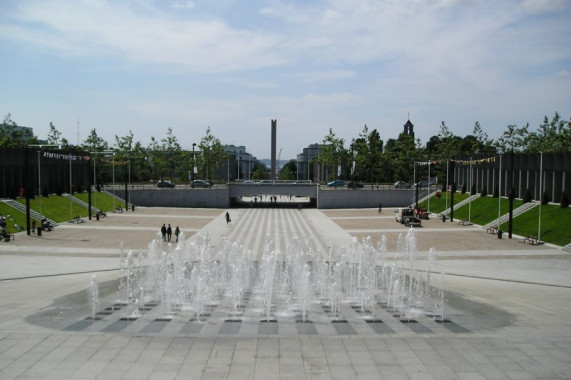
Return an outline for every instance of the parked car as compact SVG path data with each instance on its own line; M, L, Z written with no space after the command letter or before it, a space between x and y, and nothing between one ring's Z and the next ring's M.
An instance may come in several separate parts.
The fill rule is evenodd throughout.
M196 188L194 187L201 188L211 188L212 184L210 182L203 180L194 180L191 185L192 188Z
M347 187L350 188L356 189L358 188L362 188L365 186L361 183L356 181L350 181L347 183Z
M343 187L344 185L344 181L342 180L336 180L328 183L327 184L328 187Z
M174 188L175 186L175 184L170 181L158 181L156 185L159 188Z
M397 189L410 189L411 187L412 186L408 183L404 181L398 181L394 183L394 187Z
M432 185L432 182L426 181L421 181L417 183L416 182L415 187L421 188L425 188L428 187Z

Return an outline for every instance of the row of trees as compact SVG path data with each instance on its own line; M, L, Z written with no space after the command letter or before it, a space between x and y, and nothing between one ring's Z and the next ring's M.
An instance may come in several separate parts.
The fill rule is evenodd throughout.
M537 130L531 131L528 123L522 127L510 124L497 140L490 139L477 121L474 126L472 133L463 138L453 134L444 121L441 123L439 132L436 136L432 136L424 146L419 139L415 140L410 134L402 133L395 139L391 138L384 142L376 129L371 130L365 125L362 131L346 146L346 140L337 136L331 128L323 140L318 157L312 163L323 167L326 181L338 178L338 168L341 168L341 178L358 180L372 183L400 181L413 181L414 162L443 161L450 159L483 158L508 153L567 152L571 152L571 119L566 121L556 112L550 120L546 115ZM436 168L433 176L445 174L445 168ZM295 162L290 162L287 166L291 172L295 167Z
M395 139L390 137L385 143L377 129L370 130L366 124L362 131L346 146L345 139L338 137L332 129L323 139L318 156L311 164L314 168L317 164L324 175L318 176L322 181L338 178L338 168L341 167L341 178L358 180L371 183L400 181L412 181L415 162L431 160L446 160L452 158L487 157L510 152L571 152L571 119L566 121L556 112L550 120L546 115L536 131L530 131L529 123L521 127L510 124L497 140L490 139L477 121L471 134L463 138L453 134L444 121L440 124L439 134L431 137L425 145L408 134L402 133ZM165 138L160 139L152 138L146 147L136 140L131 130L126 136L115 136L115 143L111 144L97 134L96 129L92 129L86 139L78 146L73 146L51 122L47 140L40 141L25 128L18 126L8 113L0 127L0 146L8 148L21 148L42 143L58 147L67 152L89 152L95 157L97 164L110 166L129 165L133 181L168 178L187 178L195 166L199 169L196 178L213 179L226 178L221 169L228 157L223 144L208 127L194 154L192 150L183 149L172 129L168 127ZM280 179L297 179L297 164L293 159L282 170ZM268 171L262 164L252 169L254 178L267 178ZM96 181L105 182L106 171L101 171Z

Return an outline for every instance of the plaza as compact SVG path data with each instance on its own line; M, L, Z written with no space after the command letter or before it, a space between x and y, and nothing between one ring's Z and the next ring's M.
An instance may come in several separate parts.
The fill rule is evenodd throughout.
M374 244L386 235L387 261L394 263L399 235L406 235L409 230L395 222L393 209L344 209L330 210L274 208L208 209L138 207L135 212L109 213L107 218L82 224L60 224L55 230L36 237L18 233L14 241L0 245L0 290L2 294L0 313L0 379L9 379L343 379L571 379L571 277L571 254L554 245L527 245L521 237L499 239L477 226L463 226L433 217L415 231L419 259L425 258L432 247L438 254L438 269L444 274L446 297L445 312L448 323L440 323L427 316L419 316L414 323L406 323L380 305L370 311L380 323L370 323L348 302L340 306L345 323L335 323L317 299L309 307L310 324L301 323L291 316L278 316L274 322L264 321L257 308L245 308L239 319L229 321L231 307L225 302L209 306L207 318L197 322L195 310L179 310L172 319L163 320L159 302L149 304L138 319L125 319L125 307L118 302L121 252L146 250L163 223L179 226L190 244L207 234L215 251L227 240L235 242L251 252L249 259L257 263L269 238L275 250L286 252L294 235L325 257L332 247L349 250L354 237L360 241L370 236ZM100 319L89 320L88 283L94 274L98 280L101 300ZM160 249L171 254L175 243L158 242ZM227 225L224 215L228 210L233 221ZM248 295L252 304L256 294Z

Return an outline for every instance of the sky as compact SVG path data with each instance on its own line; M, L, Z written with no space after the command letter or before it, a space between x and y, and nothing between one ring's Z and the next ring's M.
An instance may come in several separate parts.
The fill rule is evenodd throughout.
M557 110L566 121L571 118L571 0L410 0L248 1L220 0L0 0L0 117L9 114L17 124L31 127L40 139L47 138L50 122L73 144L84 141L93 129L111 144L130 133L146 147L153 137L162 140L170 127L184 150L203 139L208 128L224 144L244 145L248 152L260 159L270 158L271 119L277 119L277 145L282 160L293 158L307 145L322 142L330 129L349 144L366 127L378 130L383 140L397 137L409 117L422 144L438 133L443 120L453 134L463 137L472 133L476 120L490 138L498 138L508 125L529 125L534 131L546 115L551 118Z

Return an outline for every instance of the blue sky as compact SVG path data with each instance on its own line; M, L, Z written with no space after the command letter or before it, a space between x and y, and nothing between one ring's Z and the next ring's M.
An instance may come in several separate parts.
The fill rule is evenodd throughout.
M292 158L306 146L321 141L330 129L348 142L366 126L378 130L384 140L397 137L409 114L417 136L424 143L438 132L442 120L456 136L470 135L476 120L491 138L498 138L508 124L522 125L529 122L532 130L557 110L566 120L571 117L571 6L570 0L414 0L364 1L353 0L299 1L69 0L0 0L0 116L10 113L16 123L31 127L40 138L46 138L50 121L74 144L85 139L92 129L111 143L130 132L146 146L152 137L163 139L170 126L184 149L201 140L208 126L224 144L246 145L248 151L261 159L270 157L270 120L278 119L278 149L282 149L282 159Z

